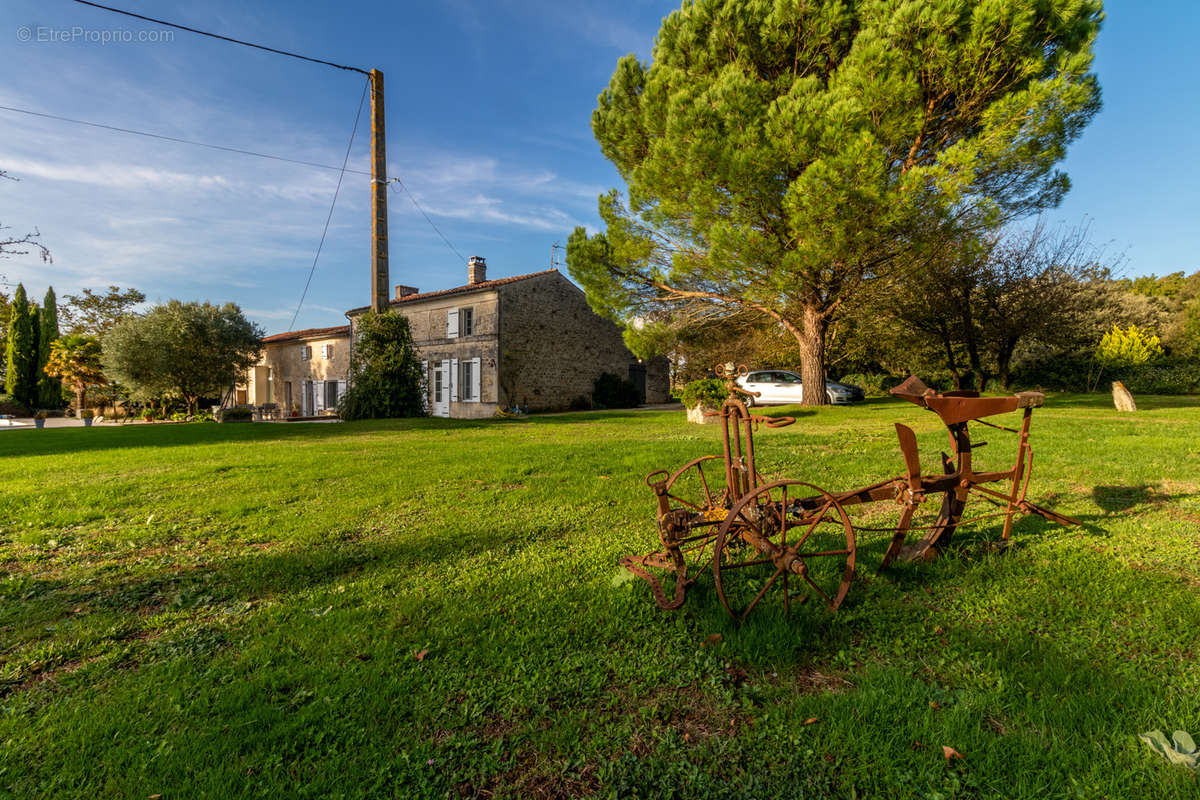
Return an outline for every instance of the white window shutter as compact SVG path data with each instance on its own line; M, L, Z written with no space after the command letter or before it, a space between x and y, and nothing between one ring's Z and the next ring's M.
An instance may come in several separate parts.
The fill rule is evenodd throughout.
M457 338L459 329L458 322L458 308L447 310L447 338Z
M323 399L323 385L318 382L313 382L313 394L314 406L313 411L315 415L321 411L324 406Z
M339 403L346 393L347 383L345 380L339 380L337 388L337 396Z
M450 374L450 399L453 401L459 401L459 378L458 374L459 368L459 361L456 359L451 359L450 363L451 367L449 372Z
M308 347L305 345L301 345L301 361L308 361Z
M475 358L471 360L472 382L472 401L479 402L481 398L481 358Z

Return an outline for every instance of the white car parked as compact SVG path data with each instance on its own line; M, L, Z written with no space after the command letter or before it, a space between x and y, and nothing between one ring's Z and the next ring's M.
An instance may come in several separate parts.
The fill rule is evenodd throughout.
M748 405L792 404L803 402L803 390L801 376L793 372L782 370L756 370L737 378L737 383L746 391L759 393L758 397L744 398ZM864 394L862 388L826 380L826 393L829 404L845 404L864 399Z

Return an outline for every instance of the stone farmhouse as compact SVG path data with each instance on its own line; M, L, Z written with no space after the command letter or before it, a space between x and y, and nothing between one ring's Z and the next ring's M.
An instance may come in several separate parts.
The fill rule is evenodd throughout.
M567 408L574 399L590 397L595 379L606 372L634 381L648 404L669 401L668 364L664 357L643 364L625 347L619 327L591 311L581 290L555 269L488 281L483 257L470 258L466 285L423 293L410 286L397 286L389 308L407 316L428 381L430 409L435 416L469 418L493 416L497 407L548 410ZM366 307L346 312L352 324Z
M274 403L282 415L316 416L333 412L346 389L350 352L350 325L300 330L265 337L263 353L258 364L250 370L245 383L235 388L234 399L236 404L262 406Z
M605 372L634 381L646 403L669 402L668 361L663 357L643 363L625 347L619 327L591 311L583 292L555 269L488 281L483 257L470 258L466 285L423 293L415 287L398 285L388 307L407 316L427 379L429 412L440 417L477 418L494 416L497 407L536 411L565 409L578 399L591 397L596 379ZM255 405L275 403L285 416L292 411L308 417L331 411L346 388L354 321L369 308L361 307L346 312L352 325L281 333L264 338L264 356L236 392L236 402Z

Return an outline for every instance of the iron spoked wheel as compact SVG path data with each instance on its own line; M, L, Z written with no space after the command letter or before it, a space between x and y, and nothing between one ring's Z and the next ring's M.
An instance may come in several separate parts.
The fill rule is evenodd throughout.
M665 492L671 510L659 520L659 535L663 547L661 564L646 564L666 570L668 584L689 583L710 564L713 551L712 545L717 527L725 519L728 503L726 490L719 486L723 475L713 482L705 471L710 462L722 463L719 456L711 455L693 460L671 474L665 481Z
M731 616L740 621L770 596L780 596L786 613L793 601L804 602L814 595L834 611L841 605L852 583L855 565L856 544L853 526L841 504L828 492L805 482L785 480L763 485L733 506L716 536L713 558L714 581L722 605Z

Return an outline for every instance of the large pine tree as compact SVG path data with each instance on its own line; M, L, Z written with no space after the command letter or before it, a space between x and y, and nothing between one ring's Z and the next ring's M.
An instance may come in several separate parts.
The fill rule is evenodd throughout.
M48 287L39 316L38 367L37 371L38 383L38 404L43 408L58 408L62 406L62 383L60 379L46 374L45 367L50 357L51 343L59 338L58 318L56 296L52 287Z
M34 326L34 316L23 285L18 284L12 303L6 356L7 360L6 391L17 402L31 408L36 406L38 400L36 373L38 365L37 350L38 336Z
M895 278L938 244L1056 204L1069 186L1057 163L1099 107L1099 87L1091 70L1092 46L1102 18L1100 0L686 0L663 21L649 64L631 54L621 59L592 116L592 132L628 187L627 203L614 193L602 196L599 209L607 231L591 236L579 227L567 243L568 266L594 309L635 330L690 312L720 317L748 313L774 321L797 339L807 403L824 403L826 330L852 297Z

